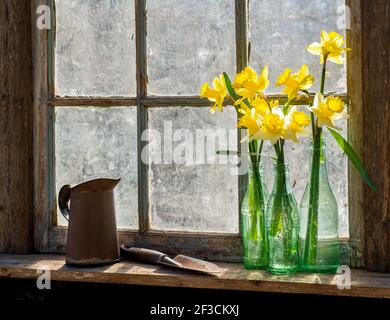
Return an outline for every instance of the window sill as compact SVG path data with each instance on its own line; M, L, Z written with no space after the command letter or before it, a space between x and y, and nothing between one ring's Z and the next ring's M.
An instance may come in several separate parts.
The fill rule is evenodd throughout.
M0 278L13 278L36 279L39 275L36 269L51 270L51 280L58 281L70 281L92 283L103 283L194 288L232 290L304 294L311 294L379 298L390 298L390 274L373 273L358 269L352 269L352 282L351 289L337 289L338 275L297 274L289 276L273 276L264 271L255 271L245 270L241 264L235 263L218 263L225 271L218 277L213 277L194 274L182 271L173 270L158 266L136 263L125 261L109 266L89 268L70 267L65 264L63 255L49 255L45 254L35 255L17 255L1 254L0 259Z

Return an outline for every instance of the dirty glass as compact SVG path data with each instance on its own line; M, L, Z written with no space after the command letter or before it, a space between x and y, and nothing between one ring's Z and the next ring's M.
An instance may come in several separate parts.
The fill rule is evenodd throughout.
M55 65L56 94L63 96L136 96L135 47L135 7L134 0L57 0L56 5L56 32Z
M167 0L163 1L147 0L148 29L147 34L147 55L148 65L149 95L199 95L199 89L204 82L209 81L216 75L224 71L231 73L235 72L235 0L225 0L202 1L194 0Z
M149 109L149 160L150 164L149 175L149 204L152 230L173 230L238 233L238 179L236 175L236 159L217 155L215 151L230 149L235 150L237 146L237 138L235 126L236 116L234 109L226 110L222 113L211 115L209 108L195 108L187 107L177 108Z
M116 215L118 227L137 229L138 223L137 167L137 115L135 107L95 108L62 107L55 110L55 154L56 190L57 194L62 186L66 184L74 185L97 178L122 178L115 190ZM67 224L58 209L58 224L63 226Z
M297 71L303 63L308 64L310 70L317 80L313 90L318 90L320 81L321 67L319 63L319 56L315 56L306 51L306 47L313 42L320 41L320 30L335 31L345 36L348 10L345 6L345 0L249 0L249 40L251 44L250 59L250 65L258 70L267 63L270 71L271 85L268 91L275 94L279 89L274 85L278 75L287 67ZM346 92L346 66L329 63L329 73L326 88L326 92Z

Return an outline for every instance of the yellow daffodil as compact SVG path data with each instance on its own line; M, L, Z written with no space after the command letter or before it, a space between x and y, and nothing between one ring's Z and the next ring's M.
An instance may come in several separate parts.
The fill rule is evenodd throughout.
M239 104L241 100L245 99L252 100L257 95L265 96L264 95L263 91L268 87L270 82L268 78L268 69L266 65L259 76L255 73L253 75L253 68L245 73L245 78L244 75L241 76L242 73L238 75L235 82L236 84L236 91L238 95L243 98L239 100L235 104ZM247 68L243 71L245 72Z
M313 107L309 108L317 117L317 125L320 127L324 125L336 129L342 129L336 126L335 121L342 119L350 118L345 110L345 105L343 101L338 97L330 96L325 99L322 94L318 93L315 97Z
M214 104L211 109L211 113L215 113L217 106L220 111L223 111L223 104L224 100L227 95L227 90L225 82L223 75L218 76L220 77L215 77L213 81L213 87L215 88L210 88L209 83L205 83L201 88L201 91L200 96L204 98L206 98L210 101L215 103Z
M239 112L243 115L239 118L237 126L239 128L243 128L248 129L248 132L250 137L254 135L260 128L259 124L261 120L259 113L258 113L255 108L251 109L246 106L243 106L245 107L239 109Z
M308 66L305 63L296 74L292 74L292 70L288 68L282 73L279 76L276 83L277 86L285 86L282 92L288 95L288 99L291 100L295 99L297 97L300 90L308 90L313 84L315 79L309 72Z
M315 42L308 46L307 50L311 53L315 55L319 55L321 64L323 64L326 59L333 62L337 64L342 64L344 61L342 54L346 51L351 50L347 48L342 48L343 43L344 45L344 40L342 36L336 32L333 31L328 33L325 31L321 31L321 43Z
M235 79L232 85L234 89L237 89L242 87L246 82L250 80L252 81L257 79L257 73L252 68L248 66L241 72L237 74Z
M259 130L248 139L253 140L269 140L274 145L278 140L282 138L284 132L285 120L284 114L280 108L274 108L268 112L262 119Z
M303 112L297 110L296 106L293 106L290 110L286 118L285 131L283 136L287 141L287 139L291 140L296 143L299 143L299 137L305 137L310 136L311 132L307 127L310 123L310 118Z
M259 96L256 96L254 99L250 100L250 103L252 107L256 109L256 110L260 115L264 117L270 110L271 109L279 107L279 101L277 100L273 100L269 102L263 97Z

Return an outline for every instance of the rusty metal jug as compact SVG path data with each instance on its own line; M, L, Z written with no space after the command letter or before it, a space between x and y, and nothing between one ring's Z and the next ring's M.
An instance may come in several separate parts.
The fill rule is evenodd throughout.
M61 188L58 198L59 207L63 216L69 221L67 241L66 258L66 263L78 265L99 265L113 263L118 261L120 255L115 213L114 189L121 179L95 179L97 180L88 181L73 187L66 185ZM70 200L70 208L68 204Z

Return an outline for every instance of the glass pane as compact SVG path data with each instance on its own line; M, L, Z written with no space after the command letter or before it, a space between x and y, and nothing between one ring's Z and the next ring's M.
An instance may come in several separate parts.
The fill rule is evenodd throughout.
M231 73L235 72L235 21L234 0L175 0L155 1L147 1L148 29L147 36L149 93L153 95L197 95L203 83L210 80L223 71Z
M331 187L337 201L339 212L339 235L342 237L349 237L348 208L348 159L340 149L332 136L324 129L324 136L327 147L327 153L328 173ZM299 204L303 195L307 183L310 176L309 171L310 160L309 155L309 138L303 139L301 144L295 144L291 142L286 142L285 149L286 161L290 166L290 181L294 191L294 194ZM273 162L269 160L265 160L266 165L265 170L266 179L268 190L271 191L273 186ZM344 120L337 123L343 128L343 136L346 137L347 127L347 121ZM274 149L268 144L264 151L269 154L274 155Z
M149 196L151 223L152 228L156 230L179 230L190 231L238 233L238 179L236 175L236 159L216 155L216 150L237 149L236 115L233 109L226 110L222 113L211 114L209 108L195 108L186 107L180 108L149 109L149 153L150 157L149 184Z
M56 2L56 16L57 22L55 59L56 94L63 96L114 96L118 95L129 96L136 96L135 47L135 9L134 0L108 0L104 1L96 0L63 0Z
M272 86L268 88L269 93L279 92L278 88L274 86L278 74L288 67L292 68L295 73L303 63L308 64L310 71L316 78L315 91L319 90L321 68L318 57L307 52L306 47L313 42L320 40L320 30L340 32L345 38L344 21L345 0L251 0L249 5L251 50L250 65L258 70L265 64L269 66ZM331 62L329 66L330 76L327 81L326 92L346 92L346 70L345 65L337 65Z
M55 129L56 185L57 194L62 186L66 184L74 185L97 178L122 178L115 190L117 223L118 227L138 228L137 166L137 113L135 107L91 108L65 107L56 109ZM58 225L64 225L68 224L58 209Z

